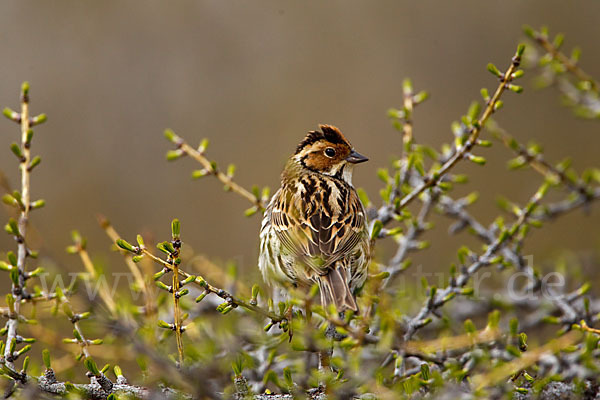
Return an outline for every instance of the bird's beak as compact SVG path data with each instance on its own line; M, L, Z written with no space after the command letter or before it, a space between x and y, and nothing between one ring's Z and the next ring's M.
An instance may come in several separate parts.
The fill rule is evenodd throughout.
M369 160L368 158L363 155L362 155L354 150L352 150L352 151L346 159L346 161L347 161L354 164L365 162Z

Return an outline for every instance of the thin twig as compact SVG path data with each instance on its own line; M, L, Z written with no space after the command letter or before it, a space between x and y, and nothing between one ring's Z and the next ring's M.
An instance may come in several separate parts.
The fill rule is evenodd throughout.
M139 289L143 292L145 301L145 315L153 314L156 307L154 303L154 295L147 282L144 278L137 264L132 259L129 253L123 253L125 262L132 274ZM108 219L103 216L98 216L98 222L114 245L114 242L121 237L119 235Z
M8 329L7 334L6 345L4 357L8 366L13 367L13 355L11 352L11 342L16 339L17 334L18 318L25 285L25 264L28 251L25 239L31 203L30 192L30 169L31 155L29 134L30 130L29 103L29 85L25 82L22 87L21 98L21 112L19 116L20 120L21 136L21 147L22 156L20 159L21 181L21 200L22 204L18 221L18 232L15 233L18 245L17 263L18 283L12 282L12 293L15 299L14 310L14 316L10 318L7 324Z
M529 35L556 60L560 63L579 80L589 82L591 89L597 91L600 86L598 82L593 77L587 73L576 63L571 60L571 59L561 52L558 49L552 42L550 42L547 35L531 29L527 31Z
M502 95L514 78L513 73L516 71L520 64L523 48L520 46L511 63L506 72L503 74L499 84L490 100L488 101L483 113L473 125L468 138L464 144L434 173L426 177L422 183L397 202L394 209L397 212L405 207L419 196L425 190L436 185L460 160L464 158L475 145L483 127L495 110L496 105Z
M500 234L496 240L488 246L484 254L480 256L468 267L464 269L456 279L452 279L448 286L442 290L436 291L434 295L429 297L417 315L409 321L404 338L406 341L410 340L417 330L430 323L431 319L427 318L432 312L452 299L457 292L468 283L472 276L482 267L490 265L494 255L509 243L510 243L517 234L522 225L524 225L539 203L544 194L547 189L543 189L547 185L543 185L532 197L528 203L521 212L520 216L509 229Z
M219 170L216 165L204 156L204 152L194 148L173 132L168 130L166 134L169 140L171 140L183 154L187 155L194 159L201 164L204 169L205 174L215 176L220 181L230 190L249 200L257 210L261 211L265 209L265 200L258 197L237 183L228 175Z
M275 323L281 322L286 320L285 316L281 316L263 308L249 303L234 296L222 289L214 286L203 279L195 279L192 283L199 287L204 289L204 290L214 294L236 306L240 306L250 311L252 311L262 315L270 319ZM139 251L157 263L168 269L169 271L173 271L173 267L170 263L151 253L147 248L143 247ZM178 273L185 279L192 275L179 268ZM202 277L196 276L198 278Z

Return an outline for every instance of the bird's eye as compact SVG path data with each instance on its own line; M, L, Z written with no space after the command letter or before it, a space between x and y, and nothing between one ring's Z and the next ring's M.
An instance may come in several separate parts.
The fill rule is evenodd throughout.
M334 157L335 155L335 149L331 148L326 148L325 150L325 154L329 157Z

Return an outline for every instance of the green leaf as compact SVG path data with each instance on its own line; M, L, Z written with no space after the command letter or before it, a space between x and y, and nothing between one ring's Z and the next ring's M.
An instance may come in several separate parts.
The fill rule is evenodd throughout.
M205 176L209 174L209 171L205 170L207 169L203 169L201 170L196 170L192 171L192 178L194 179L198 179Z
M481 156L477 156L470 154L468 157L469 160L479 165L485 165L486 161L486 159L485 158Z
M235 173L236 167L234 164L229 164L227 168L227 170L226 175L231 178L233 177Z
M38 209L44 207L46 203L44 199L40 199L31 203L30 208L33 209Z
M207 148L209 144L209 140L206 138L202 140L197 150L199 151L197 152L203 153Z
M3 261L0 261L0 270L9 271L11 271L13 268L13 266Z
M258 210L259 209L255 206L249 208L244 211L244 215L247 217L250 217L255 214Z
M95 376L100 376L100 372L95 362L89 357L88 357L84 360L84 364L85 366L88 370L90 372Z
M504 74L498 70L498 69L494 64L490 63L487 66L487 70L493 74L502 79Z
M47 121L47 115L44 113L38 115L33 117L31 123L32 121L31 126L33 126L41 124ZM30 140L27 141L30 142Z
M422 363L420 367L422 379L426 381L430 379L430 372L429 365L426 363Z
M15 122L20 122L20 114L14 111L7 107L3 109L3 115L9 119L13 120Z
M172 235L174 239L179 238L180 234L180 222L178 219L174 219L172 222L171 226L172 230Z
M374 221L372 229L371 234L371 239L374 240L378 237L381 232L381 231L383 228L383 223L379 220L375 220L375 223Z
M30 86L29 82L25 81L24 81L21 86L21 96L25 98L25 99L22 100L25 102L27 102L26 97L28 96L29 92Z
M129 243L123 239L117 239L116 242L117 246L124 250L131 252L136 253L136 249Z
M169 129L167 129L164 131L164 135L167 139L168 140L174 143L176 143L179 139L179 137L175 134L173 130Z
M16 266L17 266L17 256L13 253L15 252L10 251L7 253L7 257L11 265Z
M506 87L510 90L516 93L522 93L524 89L523 88L522 86L511 84L510 84Z
M21 161L25 160L24 159L24 156L21 149L19 145L15 143L10 144L10 148L14 155Z
M35 167L41 163L41 157L39 156L35 156L31 161L29 166L28 169L30 171L32 171Z
M195 300L196 303L198 303L202 301L209 293L210 292L204 292L198 296Z
M165 329L172 329L173 327L173 325L166 322L162 320L158 320L157 323L158 327Z
M51 360L50 353L48 349L44 349L42 352L42 356L44 365L45 365L46 369L51 369Z

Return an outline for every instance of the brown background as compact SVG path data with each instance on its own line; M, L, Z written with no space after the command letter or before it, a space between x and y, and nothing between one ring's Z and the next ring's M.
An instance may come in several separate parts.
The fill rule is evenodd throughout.
M215 180L190 181L190 173L196 166L190 159L167 164L163 155L170 146L161 134L169 126L194 145L206 136L212 140L208 155L225 167L231 161L238 165L237 181L246 186L256 183L276 188L282 165L306 131L321 123L336 124L371 161L357 169L355 184L366 188L374 200L380 188L374 172L400 153L400 141L385 115L387 108L400 105L402 79L410 76L418 89L428 89L432 98L416 111L416 140L437 147L451 140L450 122L463 115L482 87L495 87L496 81L484 68L491 61L504 68L522 37L521 24L549 25L552 31L567 33L566 49L579 44L583 50L582 67L598 78L600 73L598 49L600 3L596 1L347 1L49 1L37 2L17 0L0 3L0 106L18 107L18 88L22 80L31 81L33 112L47 112L50 121L37 129L33 149L44 160L33 176L33 195L47 199L47 208L33 215L33 223L43 238L42 253L68 270L81 269L78 261L63 252L75 227L90 239L90 251L99 261L106 260L108 242L94 220L98 212L108 216L124 236L133 239L136 232L154 232L160 240L168 237L170 219L180 217L185 242L215 260L235 259L246 268L255 268L260 218L243 218L246 201L223 191ZM518 138L543 142L550 161L572 156L577 169L600 164L597 156L600 137L597 122L574 120L554 90L535 91L527 75L523 95L507 94L498 121ZM493 200L501 194L518 201L528 199L540 180L531 172L507 173L504 162L512 155L497 144L491 150L479 151L490 158L487 167L460 167L473 178L462 193L476 189L483 195L473 212L488 224L498 214ZM565 247L585 251L598 246L598 210L584 216L580 211L535 234L528 247L540 263ZM462 238L445 240L447 220L437 218L437 230L428 234L433 248L417 259L427 269L447 269ZM17 127L4 119L0 124L0 167L14 187L18 185L17 164L7 146L18 137ZM0 237L2 249L13 248L10 237Z

